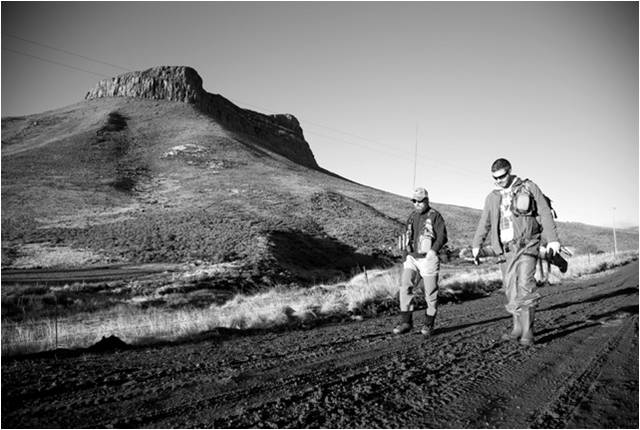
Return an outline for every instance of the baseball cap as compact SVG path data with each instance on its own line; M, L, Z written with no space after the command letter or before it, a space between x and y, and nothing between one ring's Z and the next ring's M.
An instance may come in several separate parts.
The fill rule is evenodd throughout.
M428 198L428 193L426 189L422 187L419 187L414 190L412 197L412 200L420 201L426 198Z

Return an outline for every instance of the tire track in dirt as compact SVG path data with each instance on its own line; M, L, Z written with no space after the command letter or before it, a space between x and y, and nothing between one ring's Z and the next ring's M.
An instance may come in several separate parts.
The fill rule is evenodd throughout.
M637 312L637 276L634 285L628 279L624 282L606 286L607 293L600 291L597 296L586 294L582 291L570 302L553 290L542 299L561 300L541 309L537 314L537 324L543 327L544 336L538 336L538 344L530 349L519 349L524 352L520 365L494 369L487 377L474 381L463 388L462 400L452 405L451 414L442 421L442 426L465 427L517 427L538 425L536 418L527 415L533 406L546 403L548 396L557 391L563 394L571 386L574 373L597 373L598 365L617 344L623 333L613 334L608 330L602 330L601 321L611 319L611 315L622 315L629 321L633 321L632 314L625 311ZM565 319L563 315L557 316L559 311L579 308L578 312L572 312L572 321L559 328L555 328L557 321ZM557 427L567 419L553 412L551 416L557 418L550 427ZM566 336L574 336L570 343L557 341ZM564 373L566 380L558 381L557 373ZM582 397L575 389L572 393L576 400ZM598 321L594 321L593 316L600 310ZM595 303L594 307L587 307L584 303ZM596 298L611 300L600 303ZM580 371L580 364L586 370Z
M639 420L638 409L638 323L637 315L632 327L621 338L616 348L610 353L601 367L601 371L592 383L566 422L565 428L637 428Z
M548 428L557 428L563 426L581 400L587 396L589 389L600 373L605 362L609 356L618 346L622 339L634 336L634 331L637 327L638 320L637 315L632 317L620 317L626 321L618 320L621 327L616 330L602 330L597 333L595 345L589 344L590 348L595 347L596 352L591 354L591 358L581 371L575 372L569 375L547 405L533 416L529 421L537 427ZM596 345L602 341L603 346L598 350Z
M347 353L335 355L328 359L322 358L310 361L304 364L299 360L288 363L288 367L263 370L246 371L235 376L225 384L215 384L211 386L201 386L200 393L184 392L176 392L173 396L183 400L176 405L174 401L168 401L173 405L167 408L156 408L152 413L140 414L132 420L138 425L147 424L163 417L173 415L175 411L180 410L183 415L190 410L197 410L203 405L207 404L216 405L212 410L217 413L232 414L238 403L242 403L244 409L251 409L252 404L262 408L265 403L270 403L277 399L290 397L292 386L298 391L307 391L314 387L308 381L315 381L330 371L335 372L335 361L342 361L342 367L348 367L352 364L348 356L354 356L353 351ZM326 374L323 379L328 380L324 385L345 381L344 377L335 375L331 378L327 379ZM375 360L377 355L386 353L388 347L377 350L368 360ZM216 394L203 397L203 392ZM246 400L250 393L251 401ZM283 371L288 377L282 377Z
M285 387L293 388L301 385L305 394L314 383L320 393L330 391L336 386L349 385L354 386L359 385L368 386L374 380L378 387L388 390L394 388L394 381L399 380L408 388L420 384L421 377L430 375L432 381L436 381L447 366L448 361L464 363L479 353L483 353L496 348L495 343L491 340L479 350L474 348L457 358L452 354L437 354L438 361L429 367L426 372L417 371L424 360L424 355L418 352L424 351L425 343L428 348L426 354L432 354L434 350L441 350L449 344L458 345L467 345L466 340L474 338L482 339L479 334L486 332L485 328L473 325L447 339L435 337L431 342L425 341L419 336L415 337L407 344L406 337L398 349L387 346L380 350L380 354L372 354L364 359L360 351L348 351L348 358L355 358L355 363L345 362L345 357L333 357L328 361L333 364L328 371L333 373L333 377L320 373L299 372L305 377L285 381ZM270 403L279 403L283 399L273 391L274 387L268 387L271 397L266 399L265 403L258 402L250 407L244 407L239 415L250 414L257 409L264 408ZM240 416L236 417L226 414L226 420L215 425L235 427L251 427L260 423L243 420ZM347 393L348 398L333 402L341 404L353 403L353 393ZM388 411L381 409L379 424L388 421ZM378 355L391 355L390 360L379 360ZM375 421L375 414L369 411L368 418ZM313 368L318 367L318 362L307 364ZM354 365L363 370L353 372ZM467 377L461 371L458 379ZM297 402L304 400L302 396L297 396ZM288 368L287 373L299 373ZM286 419L281 419L280 422L291 422ZM160 426L169 426L164 421ZM416 420L410 416L407 421ZM335 365L336 360L341 365ZM438 397L436 393L431 398ZM324 381L318 384L317 380ZM346 370L346 376L342 369ZM365 389L360 391L372 391ZM259 375L263 379L264 375Z
M271 404L276 404L294 397L305 397L295 393L302 393L313 397L317 391L326 391L337 385L343 385L361 379L363 375L369 374L379 361L381 356L396 353L402 354L407 346L393 338L389 342L363 355L362 348L348 350L342 353L330 355L323 354L312 361L307 358L292 360L281 367L265 371L257 368L252 371L246 371L229 383L234 388L230 391L225 391L225 387L217 387L219 391L215 397L206 397L199 402L208 402L217 404L212 411L217 415L225 416L229 420L235 419L233 412L237 407L239 401L242 405L239 415L245 415L254 410L264 408ZM290 376L282 379L282 372ZM248 395L252 395L251 401L246 400ZM164 411L162 415L167 415L168 411ZM146 419L155 418L147 415ZM161 424L166 427L166 422ZM236 388L241 385L241 389Z

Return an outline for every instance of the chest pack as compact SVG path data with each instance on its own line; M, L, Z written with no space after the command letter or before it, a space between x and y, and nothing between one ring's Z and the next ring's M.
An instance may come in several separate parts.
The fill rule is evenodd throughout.
M529 188L530 181L529 179L525 179L518 184L515 185L512 192L511 211L517 216L538 216L538 210L535 199ZM557 213L553 208L549 197L543 194L543 196L551 212L553 219L557 218Z
M432 218L432 212L431 207L426 213L422 215L415 213L409 219L406 230L404 234L404 249L410 252L427 253L430 249L435 236ZM421 223L421 217L423 218Z

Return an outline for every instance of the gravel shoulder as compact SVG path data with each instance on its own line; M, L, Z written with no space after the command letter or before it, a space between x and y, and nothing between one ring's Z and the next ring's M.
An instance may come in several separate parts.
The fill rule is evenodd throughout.
M416 331L402 337L390 334L396 315L280 332L255 332L249 335L221 330L193 342L104 352L24 357L2 360L2 427L134 427L157 428L226 427L435 428L609 427L638 428L638 261L612 271L540 289L543 298L536 319L537 344L529 348L499 339L510 323L500 294L472 301L442 306L436 323L437 333L427 340ZM416 313L417 325L424 319L421 311Z

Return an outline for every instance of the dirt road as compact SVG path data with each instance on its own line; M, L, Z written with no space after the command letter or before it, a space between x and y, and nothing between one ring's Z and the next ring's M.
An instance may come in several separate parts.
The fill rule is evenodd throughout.
M107 266L72 269L3 269L1 281L3 285L8 285L13 284L24 285L41 283L52 284L61 284L77 282L93 282L126 279L131 278L139 278L142 276L176 271L180 267L177 265L159 264L141 264L139 265L113 265Z
M394 315L282 332L245 335L219 333L197 342L71 356L2 360L2 427L331 427L335 428L524 427L638 427L638 265L637 261L614 271L541 289L543 300L536 317L537 345L527 348L499 339L511 321L503 309L501 295L441 307L435 336L427 340L416 331L402 337L389 333L398 318Z

